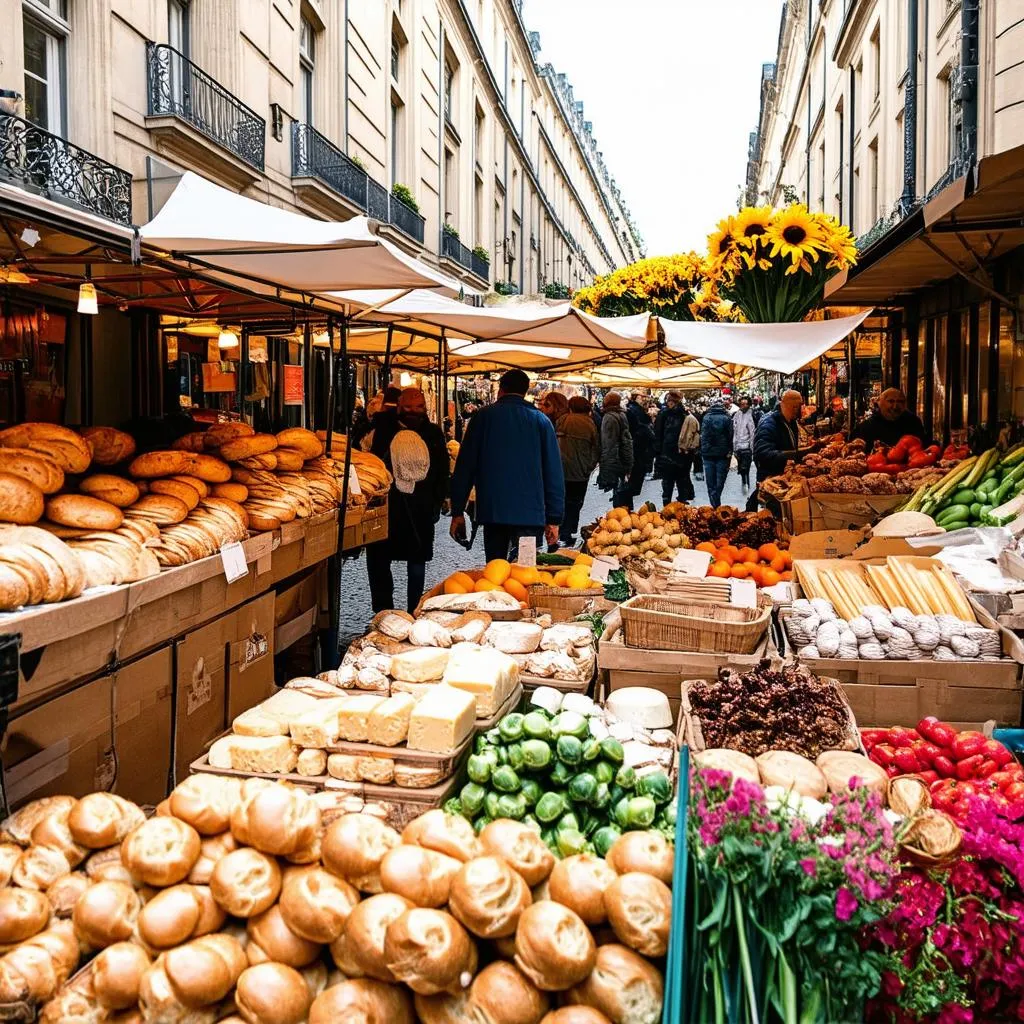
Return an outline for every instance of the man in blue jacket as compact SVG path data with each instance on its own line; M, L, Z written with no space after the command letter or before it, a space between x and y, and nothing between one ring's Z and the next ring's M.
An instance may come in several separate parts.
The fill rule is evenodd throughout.
M452 538L465 538L465 509L471 489L476 488L476 520L483 525L486 559L507 558L523 536L532 536L556 545L564 508L565 489L561 459L555 432L549 418L524 400L530 380L524 371L513 368L501 377L497 402L477 411L469 422L451 480Z
M733 420L721 399L715 399L701 422L700 445L709 497L709 503L713 509L721 506L721 496L729 469L733 448Z
M800 461L801 455L799 429L798 423L804 398L799 391L788 390L782 394L778 407L762 417L755 432L753 450L753 456L757 469L756 484L748 499L747 511L756 511L760 484L770 477L783 473L788 461Z

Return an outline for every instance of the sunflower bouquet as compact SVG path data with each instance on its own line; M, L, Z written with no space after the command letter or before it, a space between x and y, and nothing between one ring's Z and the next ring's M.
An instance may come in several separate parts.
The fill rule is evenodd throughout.
M804 204L792 204L774 211L770 206L744 208L735 216L726 218L709 237L708 267L721 295L735 303L749 322L799 322L821 301L825 283L835 273L856 263L857 249L850 229L829 214L809 212Z
M696 320L693 308L707 303L709 294L706 289L709 268L705 259L696 253L691 252L668 256L643 259L595 280L591 286L578 290L573 297L573 303L585 312L600 316L624 316L647 312L677 320Z

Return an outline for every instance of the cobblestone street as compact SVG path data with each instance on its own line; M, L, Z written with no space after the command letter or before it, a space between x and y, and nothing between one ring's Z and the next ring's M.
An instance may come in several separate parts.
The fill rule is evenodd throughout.
M343 648L366 630L372 614L366 570L365 558L361 555L343 562L340 581L341 599L340 641ZM444 516L437 525L433 562L427 564L426 585L428 590L456 570L481 565L483 558L483 537L479 534L473 549L468 552L449 537L449 518ZM589 487L580 524L588 524L611 507L610 493L597 490L596 473ZM747 498L735 469L730 469L723 495L723 503L743 507ZM648 478L635 505L649 500L661 508L661 481ZM406 583L405 563L394 563L395 597L397 607L403 606ZM708 499L705 483L695 479L696 504L706 504Z

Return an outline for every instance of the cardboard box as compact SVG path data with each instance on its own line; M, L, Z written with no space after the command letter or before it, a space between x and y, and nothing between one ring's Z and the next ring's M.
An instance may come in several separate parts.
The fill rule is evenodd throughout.
M780 500L783 524L791 536L814 531L843 531L873 524L908 499L906 495L874 495L827 493L818 493Z
M174 757L174 778L178 782L187 775L189 766L227 726L226 680L229 645L235 640L236 616L228 614L188 634L175 644L176 673L175 678Z
M226 721L228 725L240 714L259 703L275 691L274 668L275 594L268 593L244 605L235 612L233 635L229 648L226 706Z
M383 505L365 509L361 526L361 543L365 545L388 539L389 529L388 506L386 501Z
M362 523L365 512L364 506L358 506L346 509L344 517L341 541L342 551L351 551L360 547L362 543Z
M117 780L113 791L140 804L157 804L168 794L171 763L174 698L173 650L170 645L121 668L110 676L115 712L115 747L117 758Z
M276 595L274 620L277 627L294 619L302 613L318 606L320 583L320 577L323 571L322 566L305 573L297 583L278 591Z

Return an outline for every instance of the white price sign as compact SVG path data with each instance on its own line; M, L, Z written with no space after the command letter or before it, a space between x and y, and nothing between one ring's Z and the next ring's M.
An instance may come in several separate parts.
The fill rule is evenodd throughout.
M249 573L244 551L240 542L236 541L222 546L220 550L225 576L229 584L245 577Z
M596 583L604 584L608 580L610 573L620 567L618 559L613 556L599 556L595 558L590 570L590 577Z
M730 603L737 607L753 609L757 607L757 585L752 579L730 579Z
M712 556L709 552L692 549L678 549L674 557L672 567L674 571L677 571L688 577L702 578L706 577Z
M517 560L517 564L524 567L535 567L537 563L536 561L537 549L537 539L533 536L524 536L519 539Z
M349 469L348 484L349 495L358 496L362 494L358 476L355 465L350 465Z

